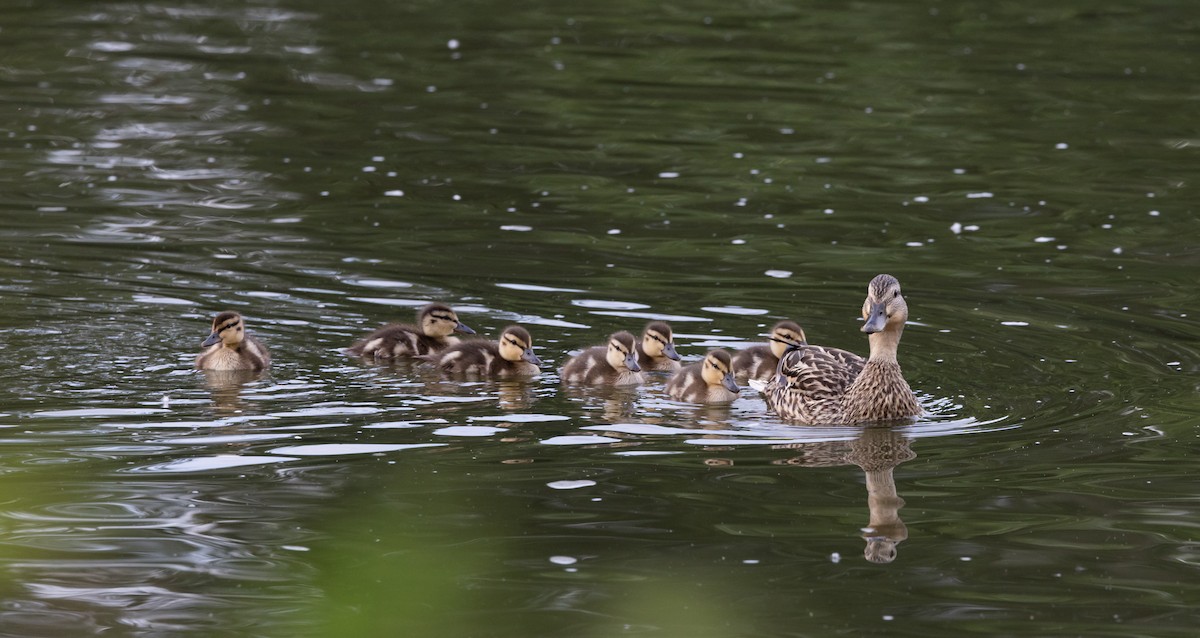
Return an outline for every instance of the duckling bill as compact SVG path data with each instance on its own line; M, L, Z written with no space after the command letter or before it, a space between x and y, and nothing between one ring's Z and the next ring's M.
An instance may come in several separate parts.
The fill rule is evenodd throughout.
M735 381L732 370L732 358L726 350L714 349L707 353L704 360L684 367L672 377L667 386L668 395L677 400L695 403L715 404L732 402L736 399L740 390Z
M388 324L376 330L347 349L347 353L354 356L370 357L380 360L420 357L438 353L460 341L453 333L472 335L475 331L460 321L454 310L440 303L425 305L418 311L416 325L398 324Z
M195 367L204 370L261 370L270 366L270 354L266 347L256 338L246 333L244 319L237 312L227 311L218 314L213 320L211 332L201 345L205 349L197 356Z
M532 337L524 327L513 325L505 328L497 341L471 340L457 343L437 353L421 357L432 362L434 366L444 374L451 376L471 376L487 378L503 378L539 375L541 362L532 349Z
M638 359L634 336L628 332L622 331L610 335L607 345L590 347L566 362L561 371L562 382L569 384L621 386L640 384L644 381Z

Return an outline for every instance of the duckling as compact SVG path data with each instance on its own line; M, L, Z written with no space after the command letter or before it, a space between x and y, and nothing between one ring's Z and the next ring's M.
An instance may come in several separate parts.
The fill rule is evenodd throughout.
M213 320L211 334L200 344L206 349L199 354L196 360L196 368L204 370L262 370L270 365L270 355L266 347L256 338L246 333L243 318L236 312L226 311L218 314Z
M460 341L452 333L475 334L474 330L462 323L451 308L438 302L423 307L417 312L417 326L402 324L388 324L376 330L347 349L347 355L372 357L376 360L422 356L439 352Z
M768 345L757 345L741 350L733 357L732 364L735 377L759 380L765 382L775 375L779 360L791 345L806 345L806 337L804 331L797 323L785 320L777 323L771 328Z
M628 332L622 331L610 335L607 346L590 347L566 362L561 371L562 382L570 384L605 385L613 386L634 385L643 383L644 379L638 362L634 336Z
M419 357L431 361L443 374L458 376L476 376L490 378L501 378L537 375L540 371L541 361L532 350L532 338L525 328L512 324L503 330L498 341L471 340L458 343L437 353Z
M843 351L811 345L792 346L781 359L776 376L763 388L766 402L780 417L815 424L847 424L899 420L921 415L923 411L903 376L896 357L899 341L909 312L897 278L881 273L870 282L862 313L865 322L861 330L869 335L870 355L861 367Z
M680 358L675 349L672 330L668 323L660 321L648 323L643 332L641 341L637 345L637 358L639 366L645 371L661 371L674 372L681 368Z
M729 403L736 399L740 389L736 384L732 371L732 358L726 350L716 349L709 351L702 362L691 364L683 368L672 377L667 385L667 392L673 399L695 403Z

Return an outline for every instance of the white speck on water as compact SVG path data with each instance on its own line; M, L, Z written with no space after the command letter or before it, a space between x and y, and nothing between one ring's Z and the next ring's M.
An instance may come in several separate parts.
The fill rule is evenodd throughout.
M499 227L501 230L519 232L528 232L533 230L533 226L521 225L503 225Z
M742 239L735 239L731 241L731 244L736 245L742 245L746 243L746 240Z
M795 134L795 129L793 128L785 128L787 127L779 129L780 134L787 135L791 135Z
M736 159L740 159L744 158L744 154L740 152L736 152L732 154L732 157Z
M433 93L437 91L437 87L434 85L430 85L425 88L427 93Z
M736 201L735 206L741 207L745 207L747 203L747 198L743 197L744 198L739 198L737 202Z
M885 621L890 621L894 620L894 616L890 615L883 615L882 618Z
M818 164L827 164L832 162L832 158L828 157L817 157L814 161Z
M455 50L459 49L460 45L459 40L455 39L450 39L447 43L447 47L451 50Z
M556 555L549 558L550 562L557 565L572 565L579 561L574 557L562 555Z
M990 198L994 197L994 194L990 192L979 192L975 193L968 193L965 198L971 199Z
M672 179L680 177L680 173L672 171L659 172L658 177L665 179Z
M1168 362L1164 365L1171 366L1177 366L1181 365L1181 361L1171 361L1173 362ZM164 407L166 407L166 398L168 398L164 396Z
M455 194L451 196L454 201L460 201L462 200L462 196L458 194Z
M308 547L296 545L282 545L281 548L282 549L290 551L305 552L312 551Z
M962 228L966 231L972 232L977 231L981 228L977 225L972 225L967 225Z
M597 482L590 480L564 480L547 483L547 486L553 489L560 490L569 490L578 489L586 487L595 486Z
M1055 149L1060 150L1064 150L1069 148L1068 144L1066 143L1060 143L1062 142L1055 144Z
M831 215L835 213L834 209L830 208L823 209L823 213L827 215Z
M924 244L921 242L915 241L911 241L906 243L907 248L908 247L922 247Z
M614 228L607 231L606 231L608 235L617 235L621 234L621 230L619 229Z
M161 399L161 404L162 408L166 409L170 407L170 402L171 400L169 395L164 394ZM1172 364L1167 364L1170 365Z
M742 561L743 564L747 564L752 565L760 564L760 560L756 559L746 559Z
M369 173L376 172L377 168L378 167L372 166L365 166L362 168L362 172Z
M958 222L954 222L950 227L950 230L955 234L961 234L963 228L962 224Z
M767 276L777 278L788 278L793 275L792 271L780 270L768 270L763 273Z
M830 559L832 563L839 563L841 559L840 553L836 552L832 552L830 556Z
M377 86L385 86L383 87L391 86L395 83L392 79L384 78L374 78L371 83Z
M913 202L918 203L926 203L930 201L928 196L917 196L913 198Z
M1021 321L1002 321L1000 325L1011 326L1016 326L1020 327L1023 326L1027 326L1031 325L1027 322Z
M972 558L968 556L962 556L964 557L960 557L960 561L965 562L969 562L973 559Z
M1044 236L1040 236L1032 240L1036 243L1047 243L1052 242L1057 239L1053 237Z
M1161 215L1160 211L1156 210L1151 210L1151 212L1150 210L1148 215L1156 217Z
M872 114L873 112L873 108L868 106L868 107L865 108L864 111L866 114Z
M966 169L962 168L954 168L952 172L957 175L962 175L966 173Z
M390 197L403 197L406 193L402 190L397 189L395 190L389 190L384 192L384 195Z
M1022 63L1017 63L1016 65L1016 69L1020 71L1022 71L1026 69L1026 65Z

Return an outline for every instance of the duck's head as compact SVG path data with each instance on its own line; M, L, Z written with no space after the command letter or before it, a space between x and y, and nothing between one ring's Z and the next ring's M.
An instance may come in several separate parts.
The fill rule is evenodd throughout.
M220 342L229 347L236 347L243 341L245 334L245 328L243 319L237 312L226 311L218 314L213 320L211 334L201 343L202 347L210 347Z
M512 362L525 361L537 365L541 365L541 361L532 350L532 339L528 331L522 327L514 325L505 328L502 332L499 339L499 351L502 358Z
M769 337L771 341L770 348L776 358L782 358L789 348L806 345L806 336L801 327L796 322L784 320L774 325L770 332Z
M701 375L704 381L710 386L723 386L731 392L737 393L740 389L736 384L732 371L732 360L728 351L721 349L714 349L707 353L702 364Z
M637 361L636 344L634 336L628 332L623 331L612 334L609 338L607 347L606 360L613 368L618 369L626 368L633 372L639 372L641 369Z
M435 337L446 337L455 332L467 334L476 334L473 330L461 322L454 311L450 307L437 303L424 306L418 313L418 324L423 334Z
M642 335L642 341L641 348L647 355L654 358L665 357L672 360L679 361L680 357L677 353L674 346L672 329L666 322L656 321L650 323L646 326Z
M879 274L868 285L868 293L862 309L864 324L861 329L865 333L872 334L885 331L898 331L902 329L908 317L908 308L900 289L900 284L896 278L887 274Z

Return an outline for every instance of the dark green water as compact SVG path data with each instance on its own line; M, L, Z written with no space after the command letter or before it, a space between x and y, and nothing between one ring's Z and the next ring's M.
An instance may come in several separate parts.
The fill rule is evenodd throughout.
M1199 384L1196 87L1200 7L1190 2L736 3L218 2L9 2L0 15L0 296L4 373L0 396L0 636L1191 636L1200 621ZM807 428L778 423L749 389L730 408L700 409L667 400L661 379L626 393L565 391L553 371L573 351L657 317L672 321L683 356L695 360L711 345L748 346L780 317L799 320L815 342L866 352L856 320L868 279L882 271L900 278L912 313L899 357L931 417L902 428ZM339 350L382 322L407 318L426 300L443 300L484 335L517 320L531 329L547 372L533 383L449 383L411 366L378 368L345 358ZM270 373L239 385L190 369L214 312L238 309L276 357Z

